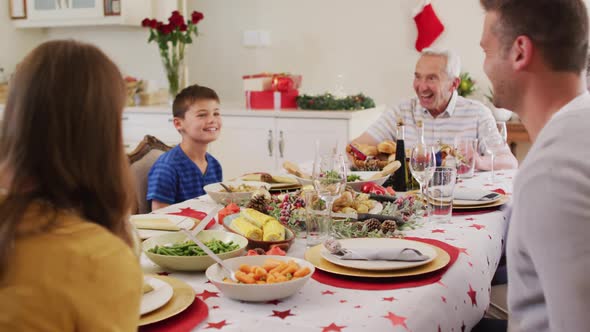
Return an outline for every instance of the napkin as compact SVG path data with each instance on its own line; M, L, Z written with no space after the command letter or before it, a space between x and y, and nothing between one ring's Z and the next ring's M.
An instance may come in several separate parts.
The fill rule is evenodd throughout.
M429 259L429 257L420 253L418 250L410 248L362 248L346 249L342 248L340 252L335 254L339 259L348 260L376 260L399 261L423 261Z
M186 218L180 221L176 221L176 222L165 216L160 216L151 214L153 215L133 215L130 219L133 225L138 229L162 230L167 231L177 231L183 228L191 229L195 224L194 220L190 218Z
M500 195L500 194L487 190L471 188L456 188L454 192L454 199L458 200L481 201L491 201L497 199Z

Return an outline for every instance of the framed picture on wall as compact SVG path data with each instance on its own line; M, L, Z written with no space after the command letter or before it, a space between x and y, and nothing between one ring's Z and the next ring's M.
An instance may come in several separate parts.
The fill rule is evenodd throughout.
M9 0L9 5L10 15L11 19L26 19L27 17L26 4L26 0Z

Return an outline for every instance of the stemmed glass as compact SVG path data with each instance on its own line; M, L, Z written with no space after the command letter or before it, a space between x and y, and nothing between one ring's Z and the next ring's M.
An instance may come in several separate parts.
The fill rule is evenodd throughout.
M347 168L345 158L340 154L328 153L330 154L321 154L316 156L314 163L312 176L314 188L320 198L325 201L328 214L328 226L327 228L331 234L332 210L334 200L341 195L346 185L347 173Z
M505 142L507 142L507 127L506 122L502 121L498 121L497 123L496 121L496 126L500 135L504 141Z
M484 138L480 141L483 145L483 149L479 149L484 151L491 156L491 175L490 179L493 184L495 180L494 173L494 167L496 155L504 149L506 143L501 136L492 135Z
M425 195L424 196L423 186L428 183L428 182L432 176L432 173L436 164L436 159L434 149L432 146L424 145L426 144L418 143L412 150L410 158L410 170L413 177L415 178L419 185L421 198L424 199Z

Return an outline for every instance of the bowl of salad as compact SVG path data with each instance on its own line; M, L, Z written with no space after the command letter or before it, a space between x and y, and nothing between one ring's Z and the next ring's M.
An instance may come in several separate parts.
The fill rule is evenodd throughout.
M143 250L149 259L159 266L172 270L185 271L203 271L216 262L211 258L182 232L169 232L171 233L154 236L146 240L142 244ZM238 234L219 230L203 230L195 236L222 259L226 259L243 255L248 242L246 238Z

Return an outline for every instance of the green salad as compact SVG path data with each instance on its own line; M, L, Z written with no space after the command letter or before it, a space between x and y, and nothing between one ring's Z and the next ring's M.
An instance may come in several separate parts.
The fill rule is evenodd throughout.
M362 181L362 180L360 176L356 174L351 174L347 176L347 182L353 182Z
M185 241L187 242L177 243L170 245L160 246L156 245L155 247L148 249L148 252L161 255L176 256L206 256L206 253L192 241ZM227 243L216 239L203 243L216 254L226 253L240 248L238 244L231 241Z

